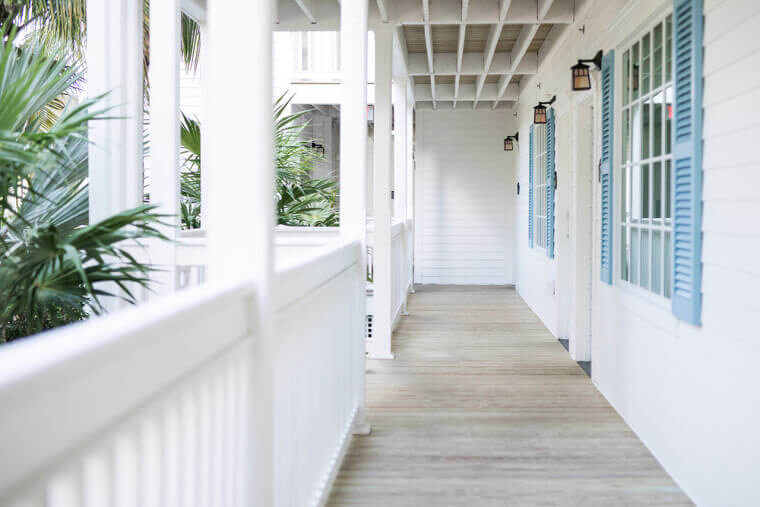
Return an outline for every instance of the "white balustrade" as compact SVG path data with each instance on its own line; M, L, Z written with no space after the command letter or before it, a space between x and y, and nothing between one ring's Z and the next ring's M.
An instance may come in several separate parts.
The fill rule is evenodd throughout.
M258 412L252 373L257 367L254 351L260 321L254 317L257 297L252 280L232 285L213 285L185 290L104 318L97 318L4 346L0 352L0 449L0 505L58 506L151 505L245 505L251 478L247 468L252 458L251 443L258 441L249 429L251 415ZM274 420L274 505L315 505L324 501L349 440L352 424L362 398L364 358L364 341L355 332L357 319L362 319L364 274L359 241L324 250L305 262L282 267L275 272L271 308L275 341Z

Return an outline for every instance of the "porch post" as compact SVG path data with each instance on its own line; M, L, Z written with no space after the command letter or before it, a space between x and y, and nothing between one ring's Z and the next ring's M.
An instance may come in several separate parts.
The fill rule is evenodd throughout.
M392 287L391 212L390 183L393 165L391 121L393 28L381 24L375 30L375 102L373 187L374 231L373 257L374 261L373 300L374 307L373 326L373 343L368 355L374 358L394 358L391 351L392 319L391 291Z
M158 211L167 217L163 219L167 224L161 231L171 239L175 239L179 223L179 157L180 135L179 119L180 115L179 104L180 26L181 14L179 0L166 0L159 2L150 2L150 64L149 73L151 89L150 115L151 155L149 189L151 202L159 205ZM162 270L156 276L159 282L155 289L161 293L172 292L175 287L175 246L173 241L152 243L150 253L152 262Z
M358 404L358 413L354 433L369 433L369 427L366 421L365 390L365 351L366 273L367 137L367 41L368 0L341 1L341 30L340 35L341 71L340 146L340 234L344 241L360 240L362 254L358 266L355 309L355 318L352 323L358 346L356 350L358 367L355 373Z
M411 228L408 235L408 252L407 256L408 262L408 288L410 293L414 293L414 280L413 276L414 258L414 240L416 228L415 211L415 166L414 143L414 112L413 89L413 81L410 79L407 83L407 103L406 116L407 114L406 129L407 140L406 147L406 197L407 201L406 208L406 217L411 220Z
M89 130L89 207L90 223L94 223L120 211L139 206L143 200L143 0L114 0L107 2L100 0L87 0L88 45L87 49L88 79L87 89L89 98L107 94L97 108L109 108L108 115L111 119L91 122Z
M406 176L407 170L407 76L401 76L393 84L393 91L394 133L393 137L394 151L393 206L393 218L403 222L403 231L401 237L401 250L399 271L400 277L398 291L402 293L401 309L402 315L407 315L407 300L408 274L410 262L408 258L408 247L410 235L406 222L407 218L407 180Z
M274 164L272 102L272 0L235 3L234 16L228 0L209 0L207 6L203 70L205 113L203 172L207 172L207 232L209 244L209 277L212 283L253 282L255 289L250 306L252 338L249 343L249 397L248 428L246 446L245 474L247 479L244 505L274 505L274 365L276 348L272 329L273 321L272 296L274 205Z
M395 125L393 138L394 154L393 217L397 220L407 220L407 179L406 175L407 167L407 78L401 78L393 84L394 123Z

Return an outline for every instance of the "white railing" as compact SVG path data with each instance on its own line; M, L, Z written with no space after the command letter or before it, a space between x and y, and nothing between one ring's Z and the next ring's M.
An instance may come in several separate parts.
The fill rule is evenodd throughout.
M296 227L276 226L274 235L275 245L275 258L279 264L286 264L294 260L304 258L331 244L335 244L339 239L339 229L335 227ZM175 272L176 278L175 289L181 289L202 284L206 280L207 252L207 244L206 231L202 229L184 230L178 233L176 248L176 261Z
M406 297L408 285L404 285L406 266L406 261L404 253L406 246L406 224L400 221L393 224L391 231L391 267L392 271L391 290L391 320L393 329L397 326L401 316L405 311Z
M249 505L251 476L248 469L258 441L274 442L274 494L277 505L313 505L324 501L347 444L352 423L362 398L364 351L362 331L363 275L360 268L360 247L358 241L326 251L308 261L280 269L275 273L271 323L274 405L263 404L253 396L261 322L253 318L256 298L252 281L224 287L212 285L184 291L108 317L57 330L0 348L0 505L56 506L155 505ZM272 415L274 435L255 435L250 429L250 417L263 411Z
M391 230L391 285L391 319L394 328L398 324L400 317L406 313L407 296L412 285L412 230L413 224L412 219L405 221L394 221ZM367 272L374 274L372 250L374 243L374 223L368 222L368 237ZM368 304L368 314L372 313L374 306L371 300L371 289Z

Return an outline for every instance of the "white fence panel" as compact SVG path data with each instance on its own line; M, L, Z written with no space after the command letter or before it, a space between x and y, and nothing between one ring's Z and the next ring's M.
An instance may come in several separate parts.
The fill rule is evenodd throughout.
M0 505L57 506L245 506L250 477L246 470L252 443L261 436L251 434L248 417L258 409L250 394L256 358L251 355L258 325L253 320L253 283L232 287L207 286L174 294L110 316L57 330L0 348ZM274 413L275 496L278 507L323 504L350 438L352 425L363 398L364 352L363 330L364 274L360 267L359 241L323 251L309 261L277 270L274 299Z
M245 489L243 465L247 445L246 416L251 401L248 397L248 348L252 339L250 318L251 290L245 286L184 293L106 318L75 325L3 347L0 353L0 406L4 407L0 427L0 505L242 505Z

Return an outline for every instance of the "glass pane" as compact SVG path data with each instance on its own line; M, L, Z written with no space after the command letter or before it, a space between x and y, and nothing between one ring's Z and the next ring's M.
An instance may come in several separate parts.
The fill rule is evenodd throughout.
M639 43L637 42L632 49L632 100L639 98L640 78L640 73L639 50Z
M650 210L650 185L649 164L643 164L641 168L641 184L640 188L641 202L641 214L643 223L649 223L651 215Z
M652 154L653 158L662 154L663 129L664 93L661 91L654 96L652 104L652 123L653 139Z
M665 91L665 154L672 154L672 130L673 108L673 87L668 87Z
M623 85L623 92L622 99L623 105L629 104L630 88L630 50L628 50L623 54L622 67L623 75L622 79Z
M664 186L665 200L664 204L665 208L665 217L669 220L672 216L671 187L671 161L668 159L665 163L665 181Z
M631 125L630 129L631 135L631 145L629 148L632 153L632 159L634 162L640 160L641 150L642 152L641 139L641 104L634 104L631 109Z
M650 116L650 106L649 102L644 102L641 106L642 110L641 131L641 159L645 159L649 158L650 144L650 133L651 129Z
M653 65L653 89L659 88L662 84L663 70L663 24L659 24L654 28Z
M623 164L630 163L631 159L630 146L630 111L627 109L623 111L622 118L622 155L621 159Z
M671 263L671 251L672 247L671 242L671 231L665 231L664 240L664 251L665 251L663 268L664 272L664 293L665 297L670 298L671 296L671 272L672 268Z
M662 223L663 211L663 194L662 189L663 183L662 166L662 162L655 162L652 167L652 185L653 191L652 195L653 213L654 222L660 224Z
M662 231L652 231L652 283L651 290L658 294L662 294L662 279L661 275L662 267Z
M651 66L651 37L649 33L642 39L641 54L641 94L642 96L648 93L649 89Z
M641 200L642 191L641 187L642 175L641 165L634 165L631 169L630 182L631 204L631 223L640 223L642 217Z
M629 280L629 256L628 241L627 234L628 228L623 225L620 229L620 234L621 242L620 240L621 263L621 278L624 280Z
M631 166L626 166L623 171L623 189L622 193L624 201L623 202L623 215L622 219L627 222L631 220L632 216L631 215Z
M649 241L649 230L640 230L640 258L639 281L639 285L645 289L649 289L649 272L650 274L649 265L650 258Z
M636 228L631 228L630 233L630 271L631 275L629 281L634 284L638 284L639 278L639 230Z
M672 15L670 15L666 18L665 27L666 38L665 43L665 82L670 81L672 78Z

